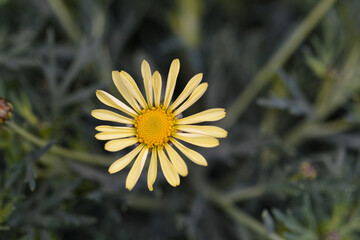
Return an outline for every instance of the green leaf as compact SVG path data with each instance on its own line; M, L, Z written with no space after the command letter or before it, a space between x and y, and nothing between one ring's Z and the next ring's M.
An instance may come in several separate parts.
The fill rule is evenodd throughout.
M27 182L31 191L34 191L36 186L36 182L35 180L37 177L36 171L34 167L34 162L39 159L42 155L49 151L51 147L55 142L56 141L51 141L43 147L26 156L25 159L25 182Z

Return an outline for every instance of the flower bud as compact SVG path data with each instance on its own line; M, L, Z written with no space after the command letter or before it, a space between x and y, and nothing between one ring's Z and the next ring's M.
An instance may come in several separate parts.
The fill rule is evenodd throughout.
M325 238L325 240L338 240L342 239L339 233L335 231L331 231L333 232L328 233Z
M317 171L314 165L307 161L305 161L301 163L300 170L300 174L301 174L303 178L311 179L315 179L317 175Z
M2 124L4 123L11 118L13 109L12 104L5 99L4 98L0 98L0 124Z

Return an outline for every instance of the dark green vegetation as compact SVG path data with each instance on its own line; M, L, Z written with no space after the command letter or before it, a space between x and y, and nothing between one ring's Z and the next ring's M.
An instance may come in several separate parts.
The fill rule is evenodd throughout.
M224 239L259 240L356 240L360 239L360 30L360 0L243 0L206 0L150 1L72 0L0 0L0 96L8 99L14 107L12 120L0 127L0 240L111 239L195 239L218 240ZM144 58L165 77L173 58L180 58L181 66L175 97L179 94L189 78L201 71L209 87L204 97L184 114L188 115L208 107L226 107L228 114L224 121L218 123L230 132L216 149L196 149L208 159L209 167L203 168L188 161L189 176L181 179L180 187L171 188L160 172L152 192L148 192L146 181L147 167L132 192L126 191L124 182L129 168L111 176L106 171L111 162L122 156L127 150L114 154L103 151L103 142L94 140L95 126L101 123L90 116L90 110L103 107L95 97L94 89L102 89L119 96L111 80L111 70L126 70L142 85L140 66Z

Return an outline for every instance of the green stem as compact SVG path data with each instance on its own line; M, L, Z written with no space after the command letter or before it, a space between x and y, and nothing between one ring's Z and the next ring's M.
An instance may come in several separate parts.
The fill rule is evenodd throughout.
M78 161L87 163L100 165L105 166L110 166L114 159L111 157L99 155L90 154L78 151L67 149L59 146L53 145L50 150L50 154L51 153L67 158ZM151 212L154 211L165 211L169 207L166 201L159 199L155 199L152 197L140 195L128 195L128 194L124 197L127 199L128 205L131 208L139 210ZM47 141L43 140L35 136L19 126L15 122L10 121L5 125L15 133L19 135L30 142L40 147L42 147L49 143Z
M53 145L50 150L50 153L56 154L63 157L74 160L87 163L100 165L105 166L109 166L114 159L111 157L99 155L91 154L79 151L76 151L68 149L55 145ZM28 132L24 129L22 128L12 121L11 121L7 123L8 128L25 139L40 147L41 147L45 146L48 142Z
M222 124L225 128L231 127L246 109L259 92L271 79L273 75L289 58L306 38L312 30L316 27L318 23L334 4L337 0L322 0L311 12L293 33L262 69L257 73L253 79L236 99L229 109L227 118L225 118Z
M161 199L151 196L143 195L139 195L127 194L126 196L127 202L127 206L134 209L149 212L154 212L156 211L161 212L166 211L171 207L169 203L170 202L165 199Z
M233 202L237 202L244 201L248 199L250 199L258 197L262 195L266 192L266 187L259 185L260 186L256 186L245 188L239 189L232 191L229 193L225 195L226 200Z
M280 236L273 232L267 231L265 227L258 221L254 218L250 216L243 211L237 207L230 201L227 198L223 197L223 194L216 191L217 190L203 186L199 188L202 192L206 198L207 198L219 207L233 219L236 223L241 224L247 227L265 239L274 240L285 240Z
M342 119L334 120L330 122L319 122L305 121L300 123L290 131L287 134L284 139L285 143L290 146L294 146L298 145L303 141L310 138L317 138L329 136L337 134L348 130L354 127L352 123Z
M74 42L78 42L81 38L82 35L81 31L78 27L78 26L72 17L69 11L64 3L64 1L60 0L47 0L51 8L54 12L66 32L69 36Z

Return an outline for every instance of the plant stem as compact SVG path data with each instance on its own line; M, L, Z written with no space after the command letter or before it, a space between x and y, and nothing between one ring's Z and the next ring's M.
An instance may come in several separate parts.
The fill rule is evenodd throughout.
M60 0L47 0L47 1L57 17L64 28L66 32L72 40L72 41L77 42L81 39L82 34L76 23L72 17L69 11L64 3L64 1Z
M300 123L289 132L285 135L284 140L285 143L290 146L295 146L299 144L303 141L308 138L316 138L329 136L333 135L349 130L353 125L352 123L342 119L334 120L330 122L321 122L305 121Z
M228 116L224 120L222 124L224 128L230 128L242 114L259 92L271 79L273 75L289 58L306 38L309 34L316 26L321 19L326 14L336 1L337 0L322 0L310 13L281 47L270 59L266 65L256 74L254 78L246 87L235 100L228 110Z
M199 189L203 194L208 199L219 207L233 219L236 223L244 225L261 236L265 239L274 240L285 240L280 236L273 232L268 232L264 226L254 218L253 218L234 205L234 203L225 198L222 193L217 192L216 190L202 185Z
M81 162L93 164L105 166L109 166L114 159L111 157L86 153L84 152L67 149L56 145L53 145L49 151L54 154L70 159L79 161ZM16 124L12 121L7 123L7 127L17 134L21 136L25 139L40 147L45 146L48 142L30 133Z
M128 207L147 212L152 212L156 211L160 212L167 211L170 207L169 201L168 201L164 199L155 198L151 196L142 195L136 194L138 195L128 194L126 196L127 201L127 205Z
M238 202L258 197L262 195L266 192L266 187L259 185L257 186L256 186L245 188L237 189L225 195L226 200L233 202Z

